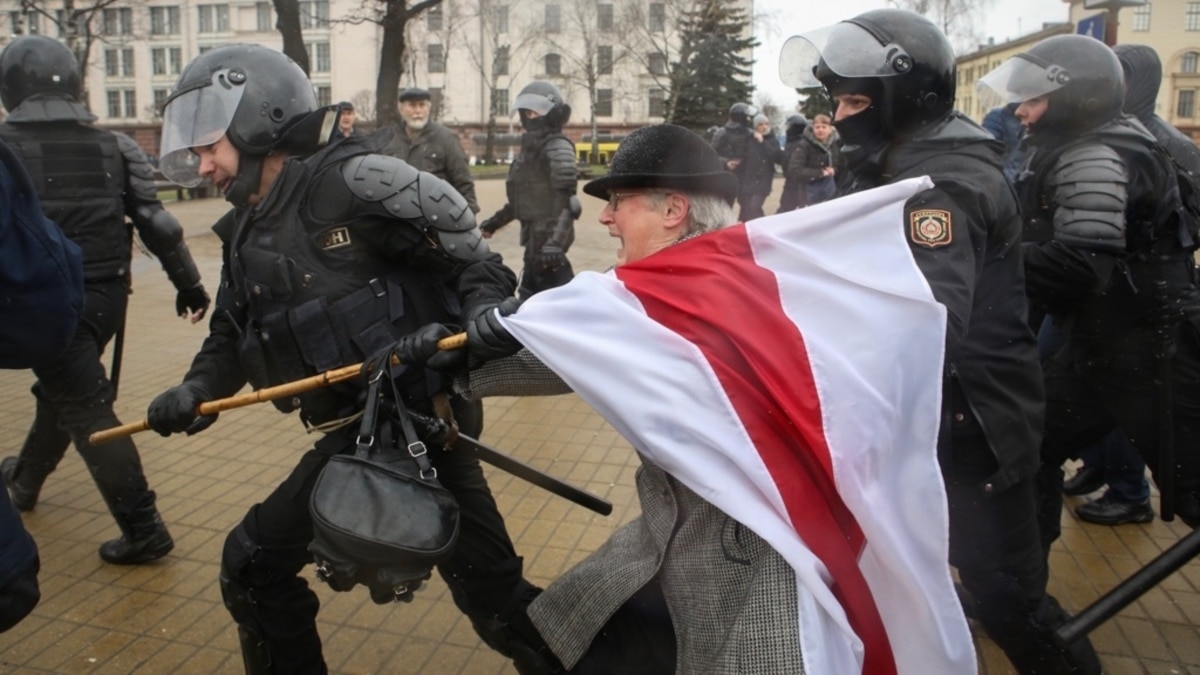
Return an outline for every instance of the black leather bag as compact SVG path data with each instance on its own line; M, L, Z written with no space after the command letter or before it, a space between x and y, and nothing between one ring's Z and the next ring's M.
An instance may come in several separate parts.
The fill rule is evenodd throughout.
M459 510L456 500L438 481L424 443L419 440L395 388L390 367L382 367L372 379L354 453L333 456L318 477L309 502L315 536L308 548L316 560L318 577L338 591L348 591L356 584L368 585L374 602L411 601L413 593L430 574L432 567L446 560L453 551L459 531ZM394 400L385 399L380 392L382 379L393 383ZM398 429L404 437L395 438Z

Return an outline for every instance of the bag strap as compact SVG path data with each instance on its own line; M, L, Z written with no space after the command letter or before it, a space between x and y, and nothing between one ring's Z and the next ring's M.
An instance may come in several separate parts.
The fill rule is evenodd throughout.
M420 478L430 482L437 478L437 472L428 455L428 449L417 433L396 384L396 376L390 354L380 360L380 368L370 377L365 407L356 444L355 456L368 459L374 446L380 454L399 445L393 442L391 425L386 415L381 421L379 414L380 409L384 404L384 398L381 394L382 382L386 378L391 388L395 417L400 426L404 449L417 464Z

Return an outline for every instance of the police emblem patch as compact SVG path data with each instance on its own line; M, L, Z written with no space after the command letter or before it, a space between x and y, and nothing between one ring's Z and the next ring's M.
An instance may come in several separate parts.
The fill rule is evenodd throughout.
M331 250L341 248L351 244L351 238L347 227L340 227L326 231L320 235L320 246L322 250Z
M951 214L948 210L932 209L913 210L910 215L910 236L913 243L933 248L950 244L952 240L952 229Z

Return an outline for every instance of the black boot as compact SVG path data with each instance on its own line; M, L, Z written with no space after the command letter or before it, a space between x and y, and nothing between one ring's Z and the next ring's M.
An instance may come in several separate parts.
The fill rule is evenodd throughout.
M31 511L37 503L42 485L41 481L33 482L28 471L21 471L20 463L18 457L7 457L0 461L0 475L8 488L14 505L19 511L26 512Z
M174 543L155 506L155 492L147 491L134 498L135 505L126 512L122 508L124 499L116 499L108 503L122 533L120 538L106 542L99 549L100 556L106 563L128 565L146 563L163 557L173 549Z

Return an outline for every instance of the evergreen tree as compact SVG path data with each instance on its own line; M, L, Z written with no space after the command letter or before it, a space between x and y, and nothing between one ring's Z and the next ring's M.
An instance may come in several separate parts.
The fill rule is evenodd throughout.
M752 49L759 43L749 34L750 19L746 11L722 0L696 0L680 21L679 59L672 63L670 113L668 121L701 132L714 125L723 124L732 105L738 102L750 103L753 87L751 83Z
M818 114L824 114L832 117L834 108L833 103L827 92L823 86L819 86L808 88L800 88L796 90L804 102L801 105L801 111L810 121Z

